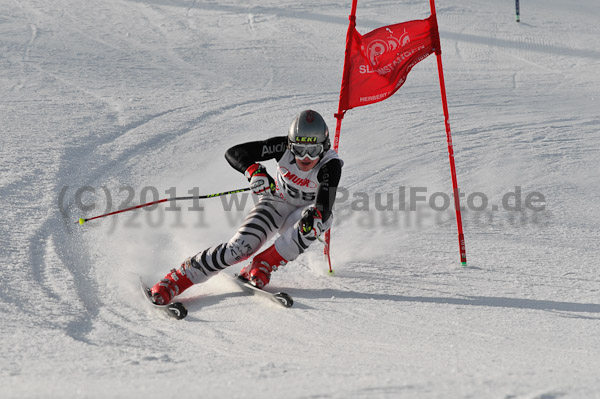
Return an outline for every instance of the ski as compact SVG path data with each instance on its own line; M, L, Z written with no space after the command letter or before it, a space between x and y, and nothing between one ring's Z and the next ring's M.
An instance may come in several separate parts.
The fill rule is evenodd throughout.
M235 277L229 276L231 278L245 291L253 295L257 295L269 299L277 304L286 308L292 307L294 302L292 298L289 294L282 292L272 293L259 288L250 283L247 279L237 274L236 273Z
M180 320L186 317L188 312L185 306L180 302L173 302L166 305L160 305L155 303L152 299L151 292L150 288L146 286L141 277L140 278L140 284L142 291L150 304L156 309L161 311L170 317Z
M279 305L286 308L292 307L294 302L292 298L289 294L282 292L272 293L256 287L247 280L237 274L233 276L223 273L238 284L244 291L252 295L256 295L266 298ZM152 307L157 310L163 312L168 316L180 320L186 317L188 312L185 306L180 302L173 302L166 305L159 305L153 302L150 288L146 286L141 277L140 278L140 286L144 295Z

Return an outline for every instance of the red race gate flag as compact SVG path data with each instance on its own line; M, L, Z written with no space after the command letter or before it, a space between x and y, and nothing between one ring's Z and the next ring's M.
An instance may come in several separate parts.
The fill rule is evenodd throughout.
M410 70L417 64L435 51L438 35L434 15L424 20L410 21L382 27L363 35L353 29L348 33L352 35L351 45L347 62L347 75L343 81L340 96L340 111L381 101L393 95L404 83Z
M434 0L430 0L431 16L424 20L417 20L381 27L362 36L355 29L357 0L353 0L349 18L350 22L347 34L344 67L338 111L335 115L337 121L333 149L338 151L342 120L346 111L355 107L371 104L386 99L395 93L404 83L409 72L416 64L435 52L436 56L444 116L455 206L461 263L466 267L467 261L454 156L441 55L441 49ZM325 254L328 260L330 274L332 271L330 253L330 229L325 234Z

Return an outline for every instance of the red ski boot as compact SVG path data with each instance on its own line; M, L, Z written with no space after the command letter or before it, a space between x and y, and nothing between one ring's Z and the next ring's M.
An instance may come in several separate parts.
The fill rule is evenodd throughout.
M152 301L159 305L164 305L170 303L172 299L193 285L193 283L185 274L186 265L189 265L191 258L187 258L182 264L180 270L173 269L160 281L151 288Z
M243 268L240 272L240 276L248 280L257 287L263 289L269 282L271 273L277 270L278 267L283 266L288 262L276 251L274 244L270 248L255 256L251 264Z

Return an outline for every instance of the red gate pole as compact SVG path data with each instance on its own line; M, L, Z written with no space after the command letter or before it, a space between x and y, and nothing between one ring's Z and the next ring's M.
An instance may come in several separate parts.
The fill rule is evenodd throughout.
M449 116L443 70L441 55L441 49L434 0L430 0L431 12L435 24L434 28L435 32L434 38L435 42L435 51L437 62L440 86L447 138L449 159L452 179L454 202L456 213L459 246L461 262L463 266L467 265L466 249L462 223L459 192L455 167L454 153L449 120Z
M340 99L338 107L338 112L334 115L337 121L336 124L336 130L333 143L333 149L338 153L341 128L341 124L346 110L342 108L342 94L344 85L348 84L349 68L350 63L349 60L351 52L352 39L356 24L356 14L357 0L353 0L352 3L351 12L349 16L349 25L347 33L343 74L340 95ZM325 234L325 244L324 253L327 258L329 269L329 274L333 274L330 255L330 242L331 238L330 229Z

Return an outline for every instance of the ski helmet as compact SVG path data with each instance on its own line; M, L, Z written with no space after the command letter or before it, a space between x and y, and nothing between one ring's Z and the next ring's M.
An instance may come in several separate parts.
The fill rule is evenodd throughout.
M330 149L330 145L329 132L326 123L320 114L312 110L305 110L296 116L289 129L288 138L288 146L293 154L301 159L308 155L311 159L315 159L321 156Z

